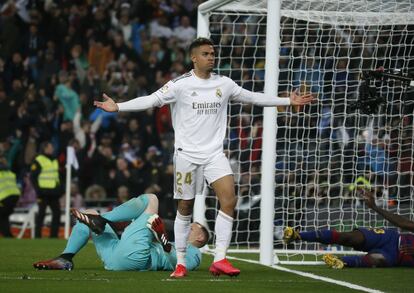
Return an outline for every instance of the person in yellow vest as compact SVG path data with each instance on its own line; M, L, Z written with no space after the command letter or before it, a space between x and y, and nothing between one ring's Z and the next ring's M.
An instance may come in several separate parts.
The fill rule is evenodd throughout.
M352 182L348 187L351 192L355 190L356 189L364 189L371 190L372 187L369 179L366 179L371 177L369 176L364 176L360 175L362 176L357 177L353 184Z
M34 161L31 166L31 178L37 193L38 211L36 221L35 234L36 238L40 238L47 206L49 206L52 212L52 218L50 234L50 238L57 238L59 229L61 212L60 208L59 199L62 195L59 174L59 167L57 159L54 156L54 146L49 142L43 142L40 146L40 154L36 156Z
M9 216L13 213L15 207L21 194L21 192L16 182L16 174L9 170L6 158L4 156L0 156L0 233L5 237L13 237L10 228Z

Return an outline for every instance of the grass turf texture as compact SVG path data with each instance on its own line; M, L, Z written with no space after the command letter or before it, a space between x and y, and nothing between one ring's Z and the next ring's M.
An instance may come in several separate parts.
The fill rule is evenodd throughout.
M189 276L182 280L172 280L168 278L170 272L115 272L105 271L96 254L93 244L88 244L74 259L75 267L74 271L36 271L32 266L33 262L57 256L63 249L66 241L45 239L39 240L16 240L0 239L0 292L90 292L178 292L182 293L189 292L289 292L349 292L354 290L343 287L279 271L261 266L238 261L233 261L235 265L241 269L241 275L235 279L224 276L215 279L207 272L212 259L210 256L203 256L203 262L198 271L190 272ZM330 270L322 266L287 266L290 268L342 280L388 292L409 292L412 284L411 276L413 271L409 269L358 269L338 271Z

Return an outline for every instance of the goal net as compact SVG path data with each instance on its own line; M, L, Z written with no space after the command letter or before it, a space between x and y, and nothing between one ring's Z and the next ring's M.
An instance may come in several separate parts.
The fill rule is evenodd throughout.
M293 226L302 230L335 229L339 231L349 231L357 227L390 227L389 223L367 208L356 194L358 184L370 186L376 190L378 204L412 219L413 199L413 116L412 93L409 84L392 79L361 81L360 74L382 67L394 73L406 75L414 69L414 4L407 0L359 0L286 0L281 2L278 92L280 97L288 97L291 90L298 89L301 94L312 92L317 98L315 105L299 108L278 108L276 140L274 230L274 248L282 262L296 263L304 261L317 262L319 254L329 250L348 252L342 247L334 247L311 243L298 243L287 246L281 242L283 226ZM260 92L264 89L267 0L241 0L237 1L214 1L222 3L203 15L208 19L208 34L217 46L216 72L230 77L244 88ZM238 251L255 251L259 246L260 209L261 189L260 188L263 108L234 103L229 106L228 133L224 144L235 175L236 191L239 197L231 246ZM212 229L218 209L218 203L212 191L207 190L205 216ZM376 89L374 113L367 113L367 105L360 102L368 96L365 83Z

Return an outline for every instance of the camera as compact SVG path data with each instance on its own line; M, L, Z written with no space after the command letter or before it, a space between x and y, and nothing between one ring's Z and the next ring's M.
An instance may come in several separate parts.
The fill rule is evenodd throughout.
M350 106L351 110L359 110L365 114L377 114L380 105L386 104L387 100L386 98L378 95L377 90L376 82L387 83L391 80L395 83L399 81L404 88L404 97L405 95L404 103L409 103L410 109L412 108L410 104L412 93L407 97L407 92L414 79L414 75L409 73L404 73L400 70L386 70L382 67L375 70L363 71L360 78L362 80L359 89L358 100ZM405 111L407 112L408 107Z

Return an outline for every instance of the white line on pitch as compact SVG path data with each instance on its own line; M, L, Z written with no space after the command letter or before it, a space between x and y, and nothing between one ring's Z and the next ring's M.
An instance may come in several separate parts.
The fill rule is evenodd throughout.
M110 282L110 280L109 279L101 278L90 278L92 279L84 278L62 278L50 277L52 278L44 277L35 277L24 275L22 276L0 276L0 279L7 280L43 280L62 281L99 281Z
M291 269L286 268L278 265L272 265L274 266L269 267L277 270L295 274L305 277L314 279L322 281L349 288L366 292L373 293L383 293L383 291L362 286L347 282L334 279L317 275L311 273L299 271ZM233 259L242 261L250 263L257 264L261 265L258 261L227 256L228 259Z

